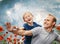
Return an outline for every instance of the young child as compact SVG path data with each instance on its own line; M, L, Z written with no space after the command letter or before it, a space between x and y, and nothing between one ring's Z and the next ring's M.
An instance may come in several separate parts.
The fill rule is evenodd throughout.
M32 13L28 12L25 12L23 16L24 23L25 22L26 22L23 26L25 31L26 30L30 30L36 27L40 26L41 28L41 25L39 25L35 22L33 22L33 17ZM24 44L31 44L32 36L25 36ZM8 29L11 31L12 31L12 29ZM24 37L23 35L22 40Z

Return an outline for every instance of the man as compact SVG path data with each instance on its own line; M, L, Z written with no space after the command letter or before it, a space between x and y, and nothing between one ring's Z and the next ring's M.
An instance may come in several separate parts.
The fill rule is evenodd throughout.
M45 20L44 18L44 24L43 25L45 26L41 27L37 27L33 29L28 31L24 30L19 30L18 29L17 34L21 35L32 36L33 36L32 39L32 40L31 44L52 44L52 41L56 40L60 41L60 36L56 33L53 31L54 26L55 28L56 23L56 19L53 15L49 14L46 18ZM12 29L11 31L13 32Z

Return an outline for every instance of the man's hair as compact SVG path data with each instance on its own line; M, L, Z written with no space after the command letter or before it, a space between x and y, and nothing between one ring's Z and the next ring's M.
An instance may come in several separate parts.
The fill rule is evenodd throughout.
M55 22L56 23L57 21L56 17L51 14L50 14L47 16L52 16L53 18L53 22ZM56 25L52 26L55 27L55 26Z
M54 17L53 18L53 22L56 22L57 21L56 17L51 14L47 15L50 16Z

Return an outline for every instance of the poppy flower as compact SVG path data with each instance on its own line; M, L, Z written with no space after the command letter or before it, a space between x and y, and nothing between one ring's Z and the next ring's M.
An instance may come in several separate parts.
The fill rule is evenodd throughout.
M15 37L17 37L17 34L14 34Z
M16 42L15 40L13 44L16 44Z
M17 39L17 41L20 41L20 39Z
M9 42L12 40L10 39L12 38L8 37L7 40Z
M20 44L20 42L17 43Z
M17 41L17 38L14 38L13 41Z
M0 35L0 41L4 39L4 37Z
M8 44L13 44L13 42L8 42Z
M3 37L7 35L5 34L3 34Z
M4 27L0 26L0 32L3 32L3 28Z
M55 29L60 30L60 24L55 27L57 28Z

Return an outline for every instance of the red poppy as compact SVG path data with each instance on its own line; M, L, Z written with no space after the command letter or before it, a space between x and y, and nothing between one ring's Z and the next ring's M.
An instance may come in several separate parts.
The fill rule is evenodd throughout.
M17 39L17 41L20 41L20 39Z
M12 40L10 39L12 38L8 37L7 40L9 42Z
M0 41L4 39L4 37L2 36L0 36Z
M5 34L3 34L3 37L7 35Z
M13 44L16 44L16 42L15 40Z
M8 44L13 44L13 42L8 42Z
M16 42L17 40L17 38L14 38L13 41Z
M17 43L20 44L20 42Z
M60 24L55 27L57 28L55 29L60 30Z
M17 34L14 34L15 37L17 37Z
M3 28L4 27L0 26L0 32L3 32Z

